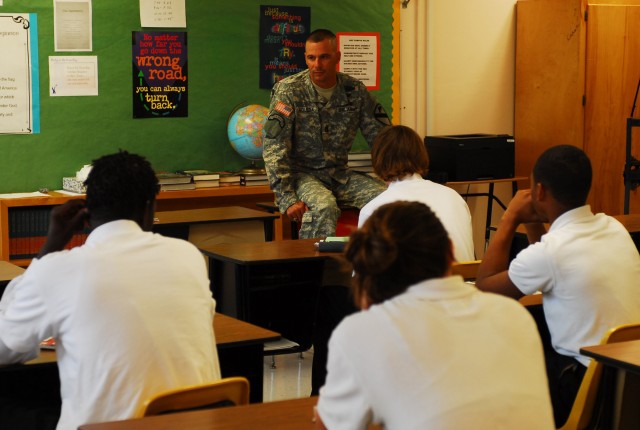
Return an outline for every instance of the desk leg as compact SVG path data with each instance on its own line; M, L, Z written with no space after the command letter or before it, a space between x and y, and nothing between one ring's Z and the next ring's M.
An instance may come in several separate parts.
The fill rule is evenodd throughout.
M264 228L265 242L269 242L273 240L274 234L274 221L272 220L265 220L264 223Z
M492 218L492 210L494 199L495 199L494 194L494 183L489 183L489 187L487 205L487 210L485 224L485 252L488 246L490 237L490 230Z
M218 347L218 352L222 377L243 376L249 380L250 386L250 403L259 403L263 401L264 379L263 343L258 344L236 346Z

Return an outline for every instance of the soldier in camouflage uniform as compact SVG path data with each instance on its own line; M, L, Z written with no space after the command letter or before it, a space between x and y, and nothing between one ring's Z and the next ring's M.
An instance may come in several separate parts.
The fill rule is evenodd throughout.
M335 34L327 30L316 30L310 34L305 46L305 56L308 69L285 79L276 84L272 91L269 117L265 127L265 136L263 156L271 188L275 194L280 211L296 222L301 222L300 238L322 237L335 235L337 220L340 213L338 204L360 208L386 189L384 184L366 175L351 171L347 167L348 155L359 128L370 146L380 129L391 124L388 116L382 107L359 80L336 71L336 66L340 59L340 53L337 49Z

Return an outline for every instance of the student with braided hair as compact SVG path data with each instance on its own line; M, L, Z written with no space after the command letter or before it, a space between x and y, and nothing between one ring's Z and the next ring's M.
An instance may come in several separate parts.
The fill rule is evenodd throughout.
M508 298L481 292L458 276L451 276L453 250L447 231L434 213L424 203L399 201L381 206L371 215L360 229L352 233L345 255L354 268L354 298L361 311L346 317L333 332L329 344L328 374L317 405L317 420L319 428L338 429L365 429L369 423L382 424L385 429L483 429L512 428L537 430L554 428L552 411L546 381L542 346L534 321L520 304Z

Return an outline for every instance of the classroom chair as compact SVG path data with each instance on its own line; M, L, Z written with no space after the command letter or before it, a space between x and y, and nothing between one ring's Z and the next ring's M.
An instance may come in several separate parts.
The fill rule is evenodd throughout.
M454 262L452 265L452 275L459 275L463 277L465 281L475 281L478 268L482 260L472 260L474 261Z
M601 363L594 359L592 360L587 369L568 418L566 422L559 430L582 430L588 428L594 415L596 400L602 377L603 367ZM606 333L601 341L601 344L613 343L640 339L640 323L617 326L611 329Z
M145 401L142 417L178 412L193 410L204 409L220 405L228 405L228 401L235 406L240 405L244 405L249 403L249 383L247 379L243 377L227 377L215 382L183 387L163 392L156 395Z

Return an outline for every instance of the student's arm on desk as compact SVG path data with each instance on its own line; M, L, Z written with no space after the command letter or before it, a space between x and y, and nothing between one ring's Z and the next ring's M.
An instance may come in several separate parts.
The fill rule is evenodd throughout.
M508 276L509 253L512 241L517 228L521 223L527 223L527 232L529 240L539 240L544 231L543 225L538 222L537 216L531 204L531 195L530 190L521 190L514 196L498 225L497 231L491 240L477 272L476 287L483 291L495 293L518 299L524 295L515 285Z
M12 349L7 346L2 338L2 331L5 330L4 325L4 321L5 313L10 303L12 302L15 295L15 285L22 276L17 277L7 287L0 301L0 365L5 365L25 362L33 359L37 357L39 352L39 348L36 344L32 350L25 352L19 352Z

